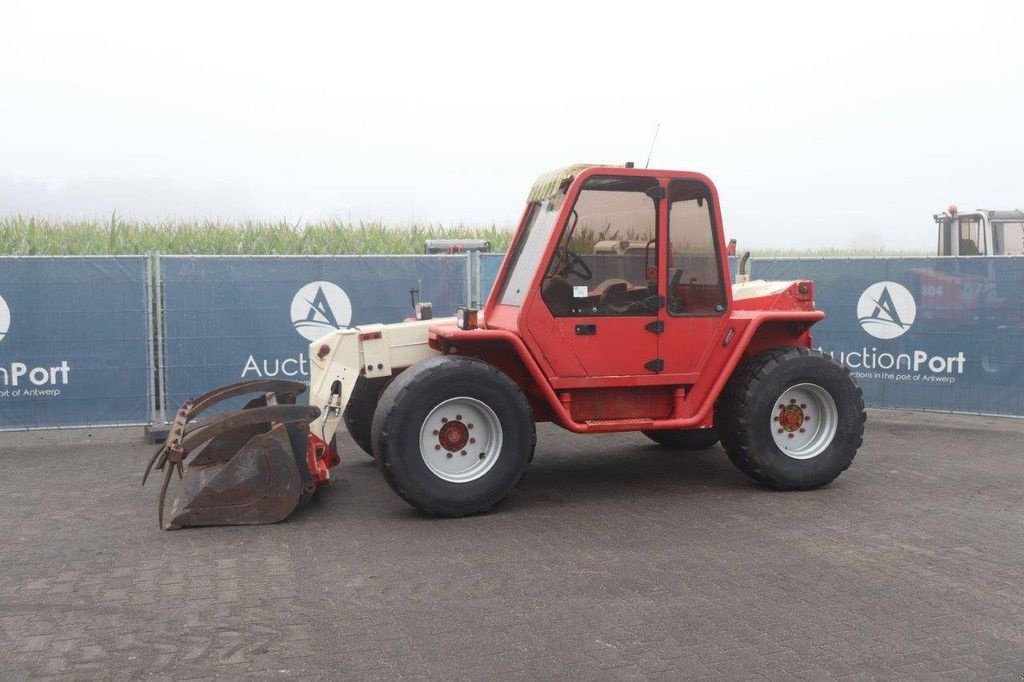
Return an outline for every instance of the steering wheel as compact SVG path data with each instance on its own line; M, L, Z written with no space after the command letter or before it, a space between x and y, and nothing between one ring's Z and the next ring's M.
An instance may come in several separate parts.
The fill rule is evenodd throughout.
M591 269L579 255L567 248L565 250L566 260L566 264L563 270L563 276L571 274L576 276L585 281L591 280L593 275Z
M683 268L677 268L669 284L667 293L670 307L675 312L682 312L685 307L682 300L677 297L677 291L683 275Z

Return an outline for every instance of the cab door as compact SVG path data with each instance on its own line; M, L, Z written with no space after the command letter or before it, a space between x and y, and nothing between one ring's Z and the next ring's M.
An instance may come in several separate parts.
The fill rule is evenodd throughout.
M529 310L526 329L557 377L587 377L600 383L600 378L657 374L658 333L655 325L661 305L659 293L659 207L665 191L658 179L647 175L594 175L583 181L564 218L561 235L541 280L540 295Z
M665 307L659 312L664 331L659 338L659 356L663 361L665 374L682 375L699 373L714 343L718 343L726 320L728 271L723 262L719 225L720 213L715 205L716 197L709 185L697 178L675 178L668 181L663 217L666 227L666 245L662 279L665 283Z

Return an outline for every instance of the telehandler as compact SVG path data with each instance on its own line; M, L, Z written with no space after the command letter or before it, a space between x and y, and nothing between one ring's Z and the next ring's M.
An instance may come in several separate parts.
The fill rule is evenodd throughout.
M455 317L366 325L332 332L310 345L311 370L308 405L295 404L306 384L263 379L227 386L186 402L175 416L169 437L147 466L164 472L159 524L168 529L199 525L265 523L281 521L329 480L329 469L338 463L336 432L343 420L354 442L374 458L387 483L408 503L428 514L453 517L486 512L514 491L534 455L537 422L550 421L579 434L634 431L669 449L690 450L721 444L735 467L757 482L781 490L803 490L827 484L849 467L862 441L865 415L861 392L846 367L812 349L811 327L825 315L815 308L812 281L749 281L731 285L718 194L710 179L698 173L642 169L626 166L575 165L544 174L533 186L517 230L483 311L460 307ZM195 419L214 403L255 392L244 409L205 420ZM184 477L165 523L163 503L173 471Z

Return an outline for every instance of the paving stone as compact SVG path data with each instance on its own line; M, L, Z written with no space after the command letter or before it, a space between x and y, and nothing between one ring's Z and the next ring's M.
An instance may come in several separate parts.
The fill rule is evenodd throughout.
M1021 678L1024 673L1024 449L1024 421L872 411L863 448L852 468L826 489L781 494L758 487L733 469L719 447L689 454L661 450L637 434L579 437L541 424L536 458L517 495L488 516L451 520L424 518L396 497L345 434L338 439L346 457L332 484L284 524L162 532L156 527L155 490L137 485L149 450L138 430L107 430L94 439L85 431L0 433L0 678L196 679L265 677L391 679L764 679Z

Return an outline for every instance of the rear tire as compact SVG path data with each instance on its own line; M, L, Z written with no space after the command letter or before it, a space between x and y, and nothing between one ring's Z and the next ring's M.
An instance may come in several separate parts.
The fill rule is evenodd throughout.
M374 414L381 395L391 380L391 377L376 379L368 379L363 377L358 379L343 414L343 419L347 429L354 442L369 456L373 458L372 433L372 423Z
M667 448L677 450L700 450L710 448L719 442L720 438L717 428L707 429L670 430L652 431L643 431L644 435L656 443Z
M476 359L452 356L439 356L424 361L403 372L383 391L373 419L372 440L378 465L385 479L398 495L417 509L436 516L455 517L486 512L509 495L518 484L533 455L536 441L535 427L528 402L517 384L494 366Z
M780 490L802 490L815 488L831 482L850 465L862 441L866 416L861 391L845 366L818 351L800 347L789 347L765 352L750 359L735 371L717 405L723 445L730 459L739 470L755 480Z

